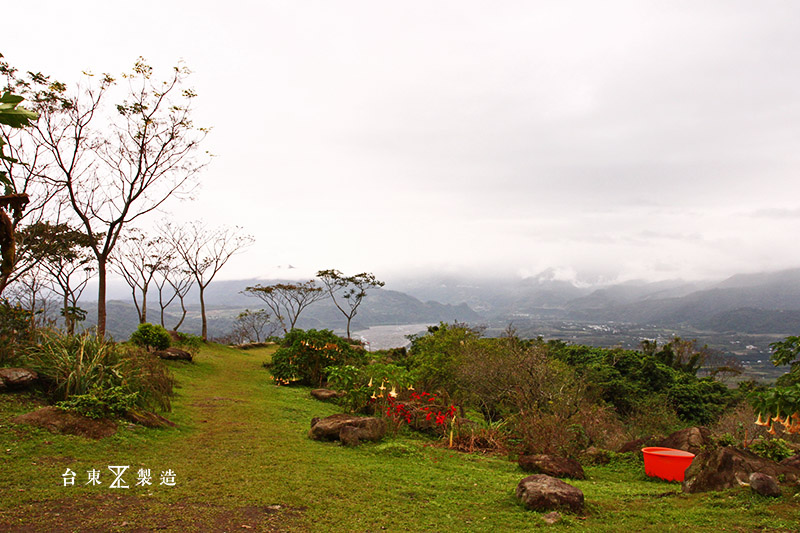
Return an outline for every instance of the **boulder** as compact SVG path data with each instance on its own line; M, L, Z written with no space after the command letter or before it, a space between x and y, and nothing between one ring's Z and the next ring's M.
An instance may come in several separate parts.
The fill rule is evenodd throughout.
M308 435L313 440L341 440L343 429L345 439L350 445L354 445L362 440L379 441L386 433L386 422L382 419L378 418L344 414L336 414L318 420L313 423Z
M611 454L612 452L592 446L589 447L581 453L581 458L583 462L594 465L603 465L608 464L611 460Z
M310 393L312 397L316 398L317 400L324 401L328 401L336 398L341 396L343 394L338 391L327 389L313 389Z
M534 510L550 510L567 509L573 512L579 512L583 509L584 501L584 496L581 490L558 479L544 474L535 474L522 479L517 486L516 495L527 508Z
M778 463L782 466L790 467L800 469L800 454L798 454L784 459Z
M340 429L339 435L339 439L342 444L346 446L354 447L360 445L359 433L360 429L352 426L346 426Z
M172 347L167 348L167 349L154 352L155 355L162 359L169 360L182 360L191 362L193 358L191 353L187 351L178 348Z
M763 496L774 497L781 497L781 490L777 480L773 477L763 473L757 472L751 474L749 477L749 485L753 491Z
M35 383L38 379L38 375L35 371L23 368L0 368L0 390L7 389L21 389L29 387Z
M664 439L657 442L654 446L670 448L686 451L697 455L704 449L711 446L713 443L710 430L704 427L692 427L674 432Z
M698 454L685 472L685 479L682 485L683 492L691 493L722 490L738 486L748 482L750 475L757 472L769 475L776 478L782 474L787 482L795 482L800 474L800 469L789 465L782 465L748 451L730 447L705 450Z
M630 441L624 444L618 449L618 453L640 452L642 447L654 446L657 441L657 438L653 436L650 436Z
M92 419L77 413L60 409L53 406L49 406L14 418L12 422L19 424L27 424L43 428L53 433L58 433L76 435L94 439L98 439L112 435L116 432L117 426L112 420L104 419Z
M558 478L562 478L585 479L585 474L580 463L573 459L549 455L521 455L518 460L518 464L524 471L545 474Z

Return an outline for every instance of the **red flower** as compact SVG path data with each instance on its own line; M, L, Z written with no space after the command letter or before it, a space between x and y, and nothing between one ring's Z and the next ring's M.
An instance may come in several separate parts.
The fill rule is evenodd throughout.
M432 417L432 413L430 412L428 412L426 416L426 421L430 421L431 417Z
M444 415L439 412L438 411L436 418L436 423L437 425L441 425L445 424L446 419L445 415Z
M391 416L391 407L388 407L387 410L386 414L387 416Z
M435 397L431 396L433 397L428 398L429 403L430 402L434 402L435 401Z

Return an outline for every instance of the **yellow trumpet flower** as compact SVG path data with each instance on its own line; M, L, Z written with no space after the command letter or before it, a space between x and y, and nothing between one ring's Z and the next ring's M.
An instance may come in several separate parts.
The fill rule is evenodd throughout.
M397 393L394 386L393 386L390 392L389 391L389 396L395 398L397 397Z
M756 425L765 426L769 425L769 422L762 419L762 413L760 413L758 414L758 418L755 422Z
M374 386L373 385L373 380L371 377L367 386L370 387Z
M415 390L413 386L414 385L410 385L406 388L410 391L414 391Z

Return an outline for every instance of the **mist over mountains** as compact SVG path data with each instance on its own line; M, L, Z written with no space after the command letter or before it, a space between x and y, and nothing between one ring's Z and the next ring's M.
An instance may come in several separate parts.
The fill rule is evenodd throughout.
M390 285L400 290L380 289L369 291L351 327L356 330L378 325L393 325L460 321L475 324L497 325L510 322L573 321L592 323L620 323L689 328L706 331L785 335L800 333L800 268L774 272L735 275L721 281L688 282L679 280L654 282L638 281L592 285L559 278L552 269L524 279L482 279L453 276L432 276L394 282ZM240 293L247 286L273 283L279 280L250 279L213 282L205 292L211 336L220 336L228 332L237 314L244 309L254 310L267 307L260 300ZM136 315L127 291L118 285L111 293L116 300L109 304L109 331L117 338L126 337L136 326ZM327 328L342 330L345 319L329 300L313 304L304 311L297 326L304 328ZM199 332L199 311L195 291L188 298L190 311L182 330L194 333ZM159 322L156 295L150 294L149 321ZM177 323L174 308L169 314L167 325ZM91 303L83 303L90 312L89 324L96 306Z
M402 288L411 296L431 298L444 303L465 303L489 322L507 321L517 319L551 320L556 319L606 323L611 322L665 326L682 326L726 332L790 334L800 332L800 268L775 272L736 275L721 281L688 282L679 280L653 282L637 281L594 286L556 278L550 269L537 275L519 280L471 280L448 277L431 278L406 282Z

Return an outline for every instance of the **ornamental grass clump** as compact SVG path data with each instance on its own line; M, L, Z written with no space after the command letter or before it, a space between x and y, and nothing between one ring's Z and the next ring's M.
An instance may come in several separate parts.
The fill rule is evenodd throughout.
M45 333L40 344L30 347L25 354L26 365L38 372L46 385L46 392L52 401L65 401L78 396L87 396L78 404L89 405L94 402L107 403L115 398L124 398L125 402L115 402L147 409L170 411L170 401L175 383L171 373L164 363L152 354L138 347L120 345L88 333L75 336L54 332Z

